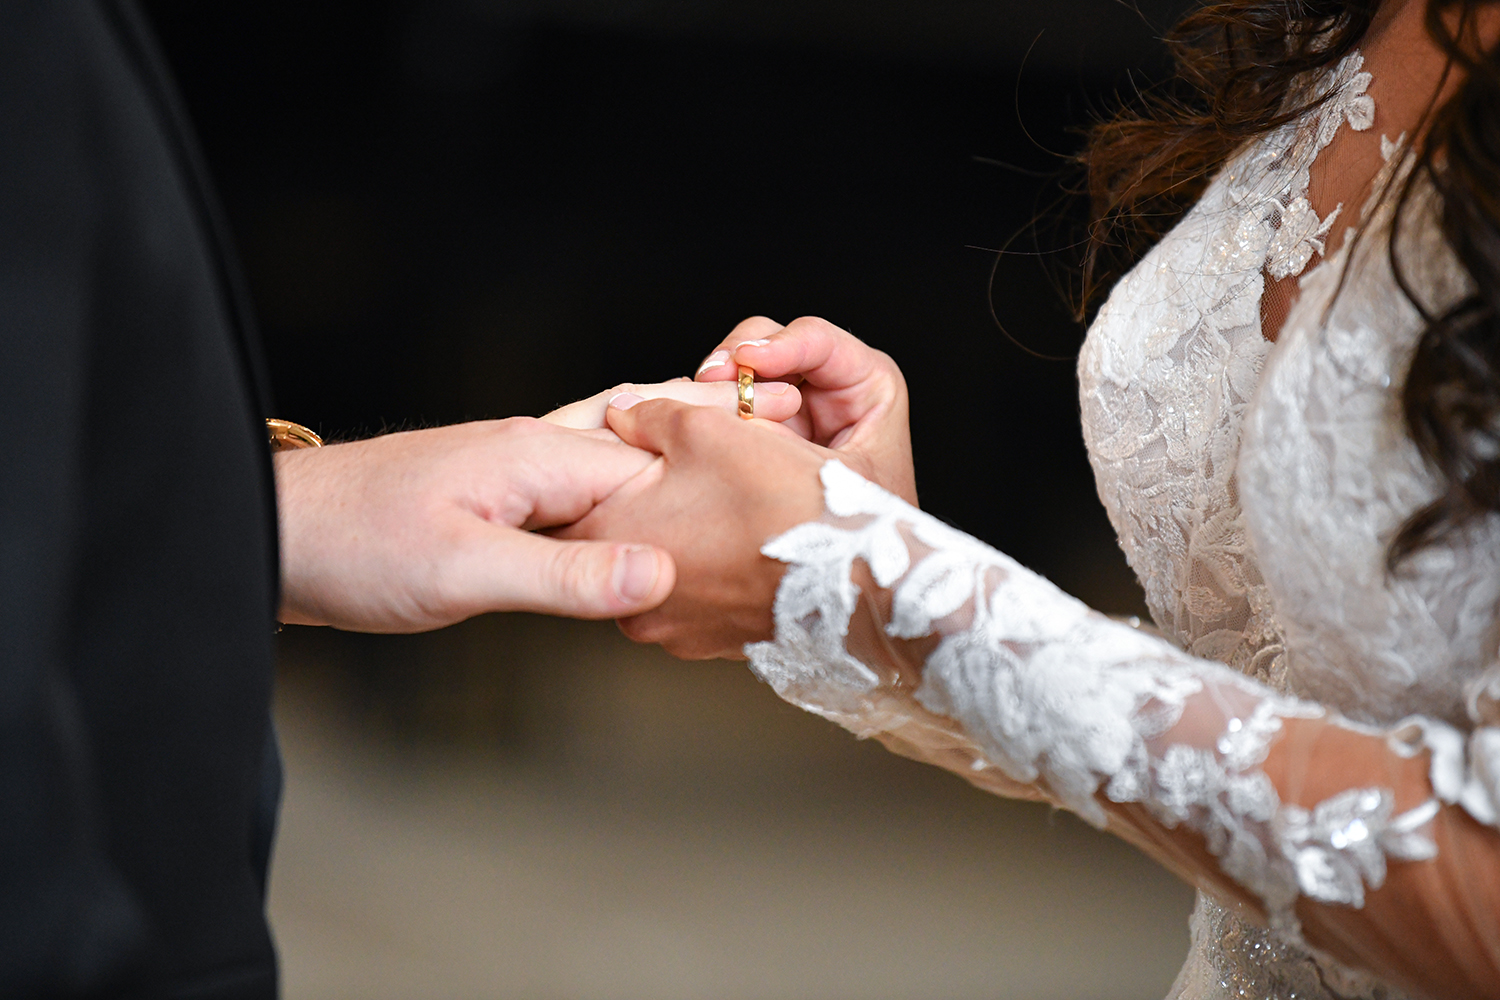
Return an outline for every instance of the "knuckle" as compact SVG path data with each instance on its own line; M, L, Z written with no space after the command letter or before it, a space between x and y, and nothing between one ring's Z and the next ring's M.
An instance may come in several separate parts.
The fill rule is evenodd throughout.
M740 321L734 328L726 343L735 342L744 339L756 339L752 336L739 336L762 332L767 329L778 330L782 327L769 317L761 315L755 315Z
M655 644L665 637L665 631L661 616L653 612L643 614L617 620L617 627L630 641L642 644Z
M716 657L718 650L711 641L693 634L683 634L666 637L658 641L668 653L679 659L693 661L712 659Z
M668 411L665 422L668 433L675 439L681 440L692 436L695 427L699 420L699 412L697 408L685 407L674 407Z
M602 598L600 581L601 573L599 554L595 547L576 544L557 547L551 561L548 580L544 582L544 589L552 591L559 599L569 602L582 602L592 604Z
M677 416L680 432L684 439L691 441L697 441L713 434L716 428L721 426L720 417L724 415L719 410L706 407L694 407L679 410Z
M410 616L433 621L442 620L464 614L473 599L467 587L463 585L451 561L430 564L413 580L409 590Z
M899 366L891 356L885 352L872 349L877 363L892 379L895 384L903 391L906 385L904 375Z
M535 417L523 416L516 416L499 420L487 422L497 434L504 436L524 436L529 434L548 433L557 429L552 425Z
M562 428L534 417L513 417L485 423L470 443L485 449L488 454L502 453L517 468L526 468L534 456L551 445ZM464 453L461 449L456 455L461 459Z
M797 319L789 327L796 327L799 333L815 337L853 337L845 331L827 320L817 316L805 316Z

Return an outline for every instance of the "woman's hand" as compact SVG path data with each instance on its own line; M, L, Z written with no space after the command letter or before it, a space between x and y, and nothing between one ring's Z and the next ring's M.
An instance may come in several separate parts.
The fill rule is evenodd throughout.
M579 429L599 429L607 426L605 416L610 400L623 395L639 399L670 399L698 406L712 407L731 413L737 412L738 391L735 383L696 383L686 377L666 382L653 384L623 383L587 398L561 407L543 416L541 420L561 426ZM795 387L784 381L757 382L755 401L756 415L769 421L780 422L796 416L802 405L802 396Z
M759 553L766 539L823 514L823 496L818 470L832 453L788 433L769 433L762 420L745 421L724 411L663 400L640 402L617 400L608 410L609 425L623 442L662 455L659 460L624 485L578 523L558 533L563 537L648 542L670 552L676 567L676 587L661 608L620 621L621 629L634 641L659 643L679 658L743 658L743 644L772 637L772 605L785 565Z
M803 317L784 327L762 316L744 320L707 358L696 375L699 383L735 382L739 363L751 367L758 376L800 382L800 409L784 423L806 439L856 461L870 479L909 502L917 503L909 427L908 393L902 372L891 358L830 323L814 317ZM763 385L776 383L757 383L757 415L773 416L759 411Z

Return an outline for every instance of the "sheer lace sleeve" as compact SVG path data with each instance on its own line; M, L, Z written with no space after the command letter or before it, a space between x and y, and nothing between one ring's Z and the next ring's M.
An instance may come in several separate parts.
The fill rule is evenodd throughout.
M1432 859L1438 850L1430 833L1443 803L1460 803L1478 823L1496 823L1495 745L1500 730L1483 729L1469 739L1444 723L1417 718L1387 734L1345 723L1313 703L1288 698L1217 663L1196 658L1155 636L1099 615L1002 554L924 514L831 460L821 469L827 515L770 540L762 552L789 565L775 600L775 640L745 647L754 670L784 698L864 736L877 736L909 755L941 764L996 792L1047 798L1099 826L1116 825L1120 805L1162 830L1193 832L1218 871L1204 871L1203 883L1231 881L1262 907L1275 929L1295 939L1299 898L1357 908L1386 881L1389 861ZM1398 811L1396 790L1356 781L1305 807L1284 799L1263 764L1288 720L1313 720L1379 739L1398 760L1432 751L1432 778ZM850 630L861 602L874 602L882 642L854 643ZM904 663L902 649L917 649L920 663ZM876 594L855 583L865 573Z

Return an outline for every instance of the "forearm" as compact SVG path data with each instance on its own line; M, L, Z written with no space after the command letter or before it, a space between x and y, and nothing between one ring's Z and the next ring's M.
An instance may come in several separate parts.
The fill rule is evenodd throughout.
M1421 987L1479 996L1500 988L1500 946L1484 937L1500 907L1500 833L1436 798L1456 799L1462 790L1434 790L1425 748L1345 724L1316 705L1283 697L1224 668L1093 613L999 554L895 501L844 471L824 467L828 515L769 542L766 553L791 563L777 598L777 641L747 648L755 668L787 698L911 755L945 766L1000 794L1046 798L1126 837L1207 890L1260 911L1293 937L1300 916L1311 943L1351 963Z
M1500 907L1500 836L1456 805L1435 801L1429 751L1410 752L1391 734L1354 729L1333 715L1283 719L1258 769L1274 792L1275 813L1268 828L1267 868L1282 863L1294 880L1283 885L1297 892L1289 904L1306 943L1351 967L1368 970L1425 995L1488 997L1500 991L1500 940L1493 930ZM1149 801L1117 803L1100 794L1110 830L1140 847L1184 878L1262 923L1267 918L1268 902L1236 868L1223 845L1224 830L1193 821L1173 822Z

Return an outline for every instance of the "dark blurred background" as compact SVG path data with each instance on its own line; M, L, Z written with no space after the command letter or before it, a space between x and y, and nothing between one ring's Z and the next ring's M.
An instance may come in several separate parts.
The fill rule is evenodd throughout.
M1165 66L1159 36L1185 0L922 0L389 0L385 2L144 0L177 75L237 237L269 355L279 414L336 437L466 419L540 413L613 384L684 375L743 316L822 314L896 357L911 384L918 481L924 508L1009 552L1106 612L1139 613L1140 597L1095 496L1079 433L1072 356L1083 336L1057 283L1084 219L1066 166L1091 118ZM736 664L680 664L622 641L611 626L496 615L425 637L370 637L294 627L282 634L280 711L291 777L272 900L290 997L1147 997L1164 992L1185 941L1186 892L1120 846L1046 810L993 800L783 706Z

